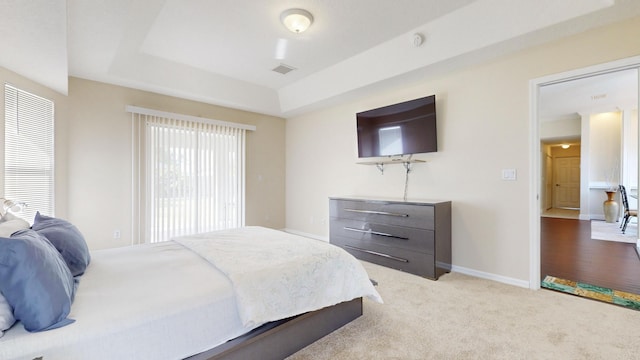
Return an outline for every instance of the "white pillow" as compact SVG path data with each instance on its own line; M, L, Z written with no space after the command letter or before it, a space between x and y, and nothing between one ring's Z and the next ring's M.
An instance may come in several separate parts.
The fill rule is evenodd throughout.
M8 329L14 324L16 320L13 315L12 309L2 294L0 294L0 337L3 337L4 331Z
M0 237L8 238L15 232L21 230L26 229L30 227L30 225L27 221L7 212L5 215L0 218Z

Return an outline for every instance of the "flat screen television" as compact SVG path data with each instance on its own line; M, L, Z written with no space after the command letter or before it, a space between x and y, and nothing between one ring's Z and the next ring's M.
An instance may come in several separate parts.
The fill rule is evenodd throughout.
M356 114L357 124L358 157L362 158L373 157L389 157L432 152L437 152L436 111L435 95L429 96L383 107L362 112Z

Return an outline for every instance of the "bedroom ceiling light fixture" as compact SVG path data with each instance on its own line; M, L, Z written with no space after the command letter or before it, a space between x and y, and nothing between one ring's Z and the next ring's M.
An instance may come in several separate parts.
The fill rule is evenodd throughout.
M566 149L570 148L570 144L563 144L560 146L564 149Z
M313 16L308 11L301 9L289 9L282 12L280 16L280 20L286 28L295 33L299 33L303 32L312 24L313 20Z

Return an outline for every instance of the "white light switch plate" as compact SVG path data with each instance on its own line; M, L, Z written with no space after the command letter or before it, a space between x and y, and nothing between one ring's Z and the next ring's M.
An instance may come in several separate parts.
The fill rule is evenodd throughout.
M517 179L517 176L516 169L503 169L502 172L502 180L513 181Z

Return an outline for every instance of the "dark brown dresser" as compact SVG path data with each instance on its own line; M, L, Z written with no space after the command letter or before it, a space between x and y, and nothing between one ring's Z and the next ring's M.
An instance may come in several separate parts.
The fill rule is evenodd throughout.
M431 279L437 280L439 276L451 270L451 201L395 201L345 197L331 197L330 202L330 242L345 249L359 259L422 276Z

